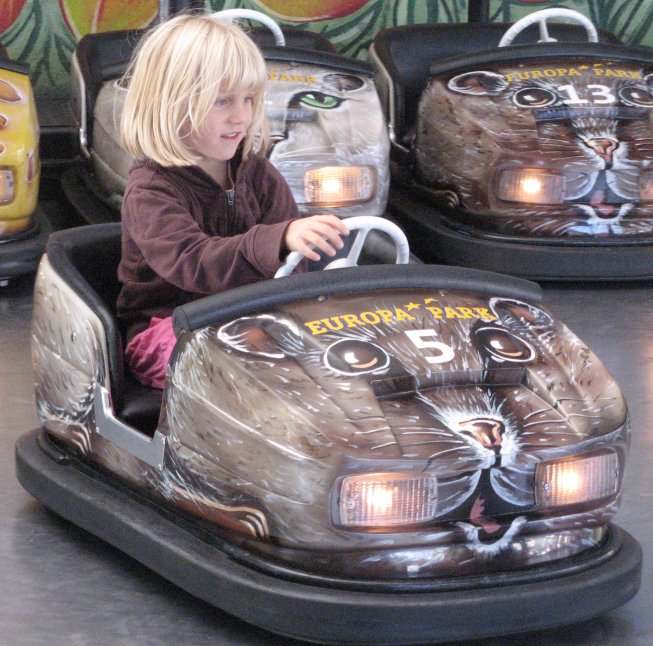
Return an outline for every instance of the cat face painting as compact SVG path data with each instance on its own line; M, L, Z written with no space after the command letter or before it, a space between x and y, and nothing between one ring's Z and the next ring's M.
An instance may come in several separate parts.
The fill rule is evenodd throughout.
M420 104L420 126L416 135L416 156L419 174L427 185L455 189L455 200L464 207L468 225L488 229L488 215L492 216L491 229L499 233L539 238L596 236L634 239L650 236L653 231L653 130L651 123L653 74L633 63L560 59L499 66L432 78Z

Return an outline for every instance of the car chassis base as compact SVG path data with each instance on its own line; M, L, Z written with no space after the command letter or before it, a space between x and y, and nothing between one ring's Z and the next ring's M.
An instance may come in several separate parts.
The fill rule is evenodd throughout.
M0 281L6 281L35 271L45 250L47 240L53 229L52 225L39 205L34 214L34 230L25 235L13 239L0 242Z
M104 540L193 595L229 613L272 632L304 640L336 644L415 644L476 638L541 629L585 620L626 603L637 592L640 583L642 555L639 543L619 527L610 525L606 544L587 555L566 560L565 564L534 568L540 576L530 577L527 571L479 576L477 585L446 589L440 580L437 590L415 591L415 582L405 581L411 592L373 592L342 588L325 579L323 586L315 576L309 584L282 578L255 569L236 560L217 545L206 542L151 505L80 465L77 460L52 443L41 428L24 434L16 443L16 468L19 481L26 490L54 512Z
M623 244L577 243L560 238L557 242L530 242L498 236L490 237L457 230L447 225L444 213L414 190L394 185L391 187L389 209L390 213L405 231L414 253L426 262L442 262L513 275L533 280L588 280L588 281L653 279L653 244L638 244L624 240Z

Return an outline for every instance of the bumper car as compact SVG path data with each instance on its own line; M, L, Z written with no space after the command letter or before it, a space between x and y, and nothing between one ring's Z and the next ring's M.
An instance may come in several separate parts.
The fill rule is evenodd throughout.
M281 28L265 14L245 9L220 11L216 16L229 20L244 19L265 24L247 31L260 47L267 63L269 78L265 99L272 140L267 156L287 181L302 213L311 214L328 210L342 217L361 215L381 215L386 208L389 182L389 143L384 118L373 80L373 68L367 63L337 54L328 39L319 34L296 28ZM79 132L81 156L79 167L64 174L63 190L84 219L90 222L119 220L120 205L132 159L120 145L118 127L126 90L119 82L143 31L119 31L83 36L72 58L71 110Z
M9 279L35 270L45 249L45 242L51 230L51 226L38 207L38 193L40 172L39 143L39 127L35 104L28 73L28 67L10 59L4 48L0 45L0 285L6 284Z
M590 349L541 305L541 289L530 281L469 268L406 264L353 266L370 219L354 217L349 228L364 227L338 269L282 277L211 296L177 308L173 315L177 340L163 391L138 386L123 368L121 338L113 307L119 286L114 275L120 252L120 223L89 225L52 234L36 277L32 338L35 391L40 427L23 435L16 444L16 472L23 487L51 510L105 540L194 595L246 621L284 636L331 644L420 644L527 631L584 620L627 602L639 589L642 556L638 542L612 522L621 496L630 435L627 408L618 385ZM390 221L375 217L394 240L402 263L408 247Z
M510 27L499 23L419 25L392 28L377 34L369 55L378 72L377 81L392 138L390 214L411 234L411 244L419 257L514 274L536 279L630 279L653 276L653 162L652 87L653 58L650 49L623 46L609 32L598 32L586 17L566 9L550 9L527 16ZM558 17L582 21L582 25L546 23Z

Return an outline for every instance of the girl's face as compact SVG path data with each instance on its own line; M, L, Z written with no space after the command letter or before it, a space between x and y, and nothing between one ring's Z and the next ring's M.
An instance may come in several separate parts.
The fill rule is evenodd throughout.
M235 154L239 144L245 137L252 122L253 112L253 92L245 91L236 91L231 93L218 95L202 126L193 138L193 149L204 157L204 163L225 162L231 159Z

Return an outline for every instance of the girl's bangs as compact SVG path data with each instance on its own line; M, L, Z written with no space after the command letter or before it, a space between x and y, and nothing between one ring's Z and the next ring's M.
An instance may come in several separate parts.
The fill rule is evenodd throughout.
M229 48L229 55L224 56L227 52L223 52L223 64L220 71L220 80L219 85L221 93L244 89L256 92L261 91L265 83L267 74L263 58L253 43L234 42L233 47Z

